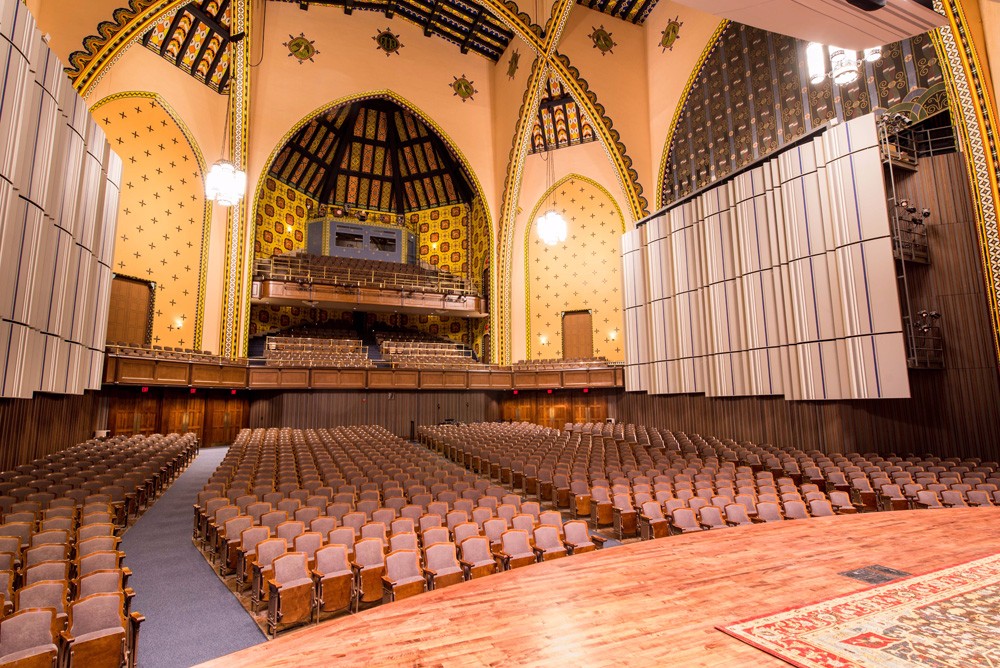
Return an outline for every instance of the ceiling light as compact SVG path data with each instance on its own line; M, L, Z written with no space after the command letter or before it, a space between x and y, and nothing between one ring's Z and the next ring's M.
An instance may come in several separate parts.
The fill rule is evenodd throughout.
M824 57L824 48L822 44L814 42L808 44L806 51L806 57L810 82L815 85L821 83L826 77Z
M858 64L857 55L855 51L839 47L830 46L831 76L837 85L846 85L858 79Z
M234 164L227 160L220 160L213 164L205 179L206 198L223 206L235 206L241 201L246 191L246 173L236 168Z
M246 193L247 181L246 173L240 169L228 159L222 158L214 163L205 178L205 189L206 199L228 207L238 205ZM223 152L228 145L228 133L231 116L230 112L232 100L230 95L227 100L227 106L222 140Z
M549 149L543 156L546 163L546 197L551 196L552 201L549 209L536 220L537 233L544 243L551 246L564 242L567 237L567 224L565 220L557 210L554 191L555 170L554 163L554 157Z
M540 238L548 245L555 245L565 241L567 237L567 225L565 220L556 210L550 210L537 219L537 231Z
M882 46L875 46L864 50L864 61L871 63L877 62L881 58L882 50Z

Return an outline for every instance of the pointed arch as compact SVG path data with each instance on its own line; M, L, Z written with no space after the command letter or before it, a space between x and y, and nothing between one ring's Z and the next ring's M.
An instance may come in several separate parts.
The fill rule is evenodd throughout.
M315 109L307 114L285 133L276 143L264 164L258 178L251 211L256 211L260 204L267 175L282 148L304 127L317 117L335 108L359 101L379 98L391 101L415 115L437 134L447 148L458 160L471 182L474 192L474 197L480 200L485 217L485 231L488 241L486 252L489 259L489 282L490 306L489 329L491 333L496 332L496 301L497 264L494 258L496 238L491 208L487 203L481 182L464 153L450 135L425 112L412 102L390 89L381 89L372 91L356 93L338 98ZM496 354L497 336L491 336L491 356L495 359ZM244 325L243 342L247 340L249 329L249 317ZM249 303L250 281L247 281L247 302ZM256 236L256 219L252 236ZM253 267L248 263L247 272ZM470 203L470 226L472 220Z
M124 91L103 98L90 107L90 112L98 117L97 112L103 107L122 100L146 100L159 106L174 123L190 150L197 164L198 171L202 176L206 173L207 165L203 152L187 124L176 110L158 93L147 91ZM203 333L205 318L205 308L208 273L209 246L211 236L212 204L203 198L200 226L200 245L193 339L191 347L200 350L203 346ZM198 189L203 193L201 186L201 179L198 179ZM123 183L123 191L130 185ZM192 222L198 220L192 215Z
M614 230L616 241L618 237L626 231L626 220L620 207L612 194L603 185L592 179L576 173L569 173L560 179L552 186L545 191L535 204L525 226L523 246L524 260L525 309L526 316L525 325L526 358L530 360L532 349L532 314L531 273L530 258L532 233L534 228L533 222L538 218L542 209L552 198L556 193L568 183L575 182L582 182L596 190L611 203L613 212L617 217L619 224Z

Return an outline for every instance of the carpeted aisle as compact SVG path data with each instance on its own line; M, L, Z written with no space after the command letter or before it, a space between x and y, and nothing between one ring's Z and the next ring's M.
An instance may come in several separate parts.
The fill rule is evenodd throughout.
M126 565L134 571L129 583L137 592L131 608L143 614L147 621L141 626L138 656L139 668L165 668L186 667L264 642L265 638L253 620L215 574L210 566L192 543L192 506L197 494L226 453L226 448L203 449L192 464L154 505L125 533L122 544L126 555Z

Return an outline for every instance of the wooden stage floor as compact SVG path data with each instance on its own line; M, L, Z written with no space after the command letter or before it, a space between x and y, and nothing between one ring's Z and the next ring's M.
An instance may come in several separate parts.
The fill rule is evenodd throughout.
M837 573L876 564L918 575L1000 552L1000 508L888 512L794 521L715 531L630 544L499 574L283 634L279 638L202 665L222 667L376 666L784 666L788 665L715 629L721 625L863 590L870 586Z

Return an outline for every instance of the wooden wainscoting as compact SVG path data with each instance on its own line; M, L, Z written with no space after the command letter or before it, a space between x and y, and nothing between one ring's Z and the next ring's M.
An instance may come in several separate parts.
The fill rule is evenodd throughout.
M216 445L232 443L240 429L247 427L248 401L245 391L233 396L230 391L199 390L193 395L189 390L151 387L144 393L138 388L130 389L118 388L105 390L109 402L108 415L108 427L113 435L123 434L127 435L178 432L194 432L204 445Z
M504 393L501 403L503 421L525 421L550 427L562 429L566 423L587 422L603 422L608 416L608 404L610 398L620 393L613 390L590 389L587 393L580 389L572 390L553 390L551 394L546 391L519 391L516 395L511 392Z
M6 470L52 453L60 451L92 437L95 430L104 429L108 418L107 400L100 393L88 392L82 395L55 395L37 394L31 399L0 399L0 470Z
M252 392L248 425L253 428L261 427L321 428L345 425L378 424L404 439L411 437L411 427L439 423L447 419L463 422L495 421L500 418L498 393L482 391L316 391Z

